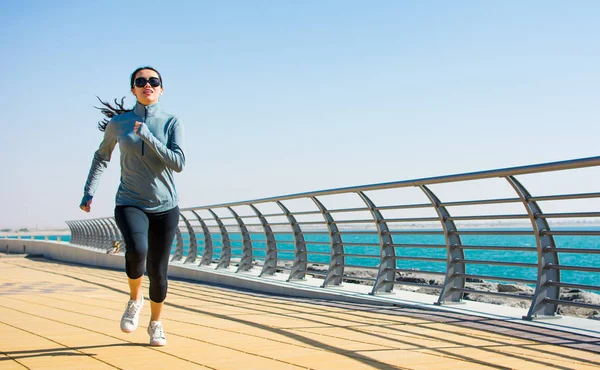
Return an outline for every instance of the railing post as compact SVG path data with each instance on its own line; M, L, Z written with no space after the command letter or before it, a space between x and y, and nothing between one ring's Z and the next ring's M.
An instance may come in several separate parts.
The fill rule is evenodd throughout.
M87 238L87 232L86 234L87 229L87 225L85 225L85 220L79 220L81 221L76 221L77 225L78 233L77 240L74 244L82 245L85 243L84 242Z
M380 260L378 274L372 290L369 294L374 295L381 292L391 292L394 288L396 269L396 261L395 250L393 244L393 239L387 224L383 216L372 201L362 192L357 192L357 193L368 207L371 214L375 221L380 241Z
M439 305L462 302L464 292L457 289L464 289L466 281L465 274L466 271L464 259L464 253L460 237L456 232L457 229L455 223L450 219L450 215L446 207L440 206L441 201L437 197L431 190L424 185L420 185L420 189L424 192L431 202L435 209L442 225L446 241L447 259L447 269L443 287L438 298L438 301L434 303ZM458 277L454 274L460 274Z
M266 241L266 245L265 260L264 264L259 276L268 275L274 275L276 271L277 265L277 247L274 235L270 226L267 220L262 214L254 205L250 204L250 208L255 212L261 223L263 228Z
M225 226L215 212L210 209L208 210L213 216L219 227L222 240L222 244L221 253L216 269L229 267L231 259L231 246L229 236L227 230Z
M91 225L91 221L87 220L83 220L82 222L82 226L84 230L83 237L80 243L81 245L90 246L92 245L93 237L93 231Z
M280 207L288 220L292 228L294 241L294 260L292 268L286 281L297 280L304 280L307 269L307 251L306 244L302 230L292 213L279 201L274 202Z
M66 223L70 230L71 235L71 239L74 239L76 231L74 222L70 221L66 221L65 223ZM73 244L75 244L74 242ZM72 241L73 243L73 240Z
M106 239L107 239L105 234L104 225L103 219L94 219L94 225L96 230L97 236L96 242L99 249L108 250L108 249L105 245Z
M72 243L80 245L83 244L84 236L85 235L84 222L82 221L75 221L75 230L77 235L76 236L75 241L72 241Z
M249 236L248 230L244 223L242 219L231 207L227 207L234 217L240 229L242 236L242 256L238 268L235 272L248 271L252 268L253 258L252 242Z
M82 244L85 246L92 247L94 246L95 237L95 233L93 225L93 221L88 219L84 221L85 229L85 239Z
M104 241L101 223L98 219L93 219L91 221L94 232L94 239L93 243L94 247L99 249L103 249L104 245L103 243Z
M329 268L326 276L321 287L325 287L329 285L341 285L343 279L345 262L343 244L340 232L335 221L329 212L319 200L315 197L311 197L311 198L320 210L327 223L331 241L331 254Z
M69 226L69 230L71 230L71 241L69 241L73 244L77 244L75 241L76 238L79 231L79 229L78 224L77 226L78 221L67 221L69 222L64 222Z
M183 249L184 245L182 235L178 225L175 231L176 231L176 247L172 257L171 262L176 261L180 261L183 257Z
M100 248L101 245L99 235L97 220L93 219L89 220L89 222L90 227L91 231L91 238L89 246L93 247L94 248Z
M527 315L522 318L530 321L536 318L553 317L557 317L558 304L550 303L545 300L550 299L558 300L560 296L560 287L549 284L555 282L560 282L560 272L558 269L550 268L550 266L559 266L559 260L558 253L553 251L548 252L546 249L553 250L556 246L552 235L545 234L550 230L550 226L545 219L538 217L544 213L536 202L530 200L531 195L528 191L514 176L505 177L517 193L526 209L533 227L538 251L538 274L536 287L530 308Z
M121 247L124 248L125 246L125 242L118 226L114 217L110 217L108 220L111 228L112 230L112 234L114 238L115 241L119 241L121 243Z
M100 225L102 232L102 238L103 240L106 244L106 250L109 251L113 248L114 236L113 238L112 229L110 223L107 218L104 218L99 220Z
M112 246L113 248L114 242L118 240L118 237L114 230L111 220L108 216L107 218L103 219L104 224L105 223L106 227L107 237L111 248Z
M210 266L213 260L213 244L211 235L207 225L202 218L198 215L196 211L192 210L192 212L195 216L199 222L202 228L205 241L202 258L199 266Z
M190 243L188 253L184 262L185 263L195 263L197 256L197 247L198 249L197 242L195 232L192 226L185 216L180 212L180 216L184 222L188 231Z

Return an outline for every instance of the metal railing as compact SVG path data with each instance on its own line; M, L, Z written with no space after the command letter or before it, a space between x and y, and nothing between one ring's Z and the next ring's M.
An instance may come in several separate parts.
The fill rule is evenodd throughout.
M62 242L65 237L64 235L55 235L53 232L52 235L46 233L42 234L26 232L19 233L9 233L6 235L0 235L0 239L6 239L29 240L43 240L47 241L50 240L60 242Z
M592 225L600 216L600 207L596 205L600 192L591 191L573 192L585 184L594 185L589 171L600 171L600 156L566 161L494 170L319 191L231 203L180 209L180 222L171 260L192 263L219 269L235 265L238 273L260 268L259 276L287 273L289 281L303 279L308 275L322 277L322 287L341 285L344 280L357 281L372 285L371 294L391 292L397 284L436 287L441 291L436 303L440 305L461 302L466 294L472 293L532 301L525 320L556 315L561 305L600 309L597 305L561 299L561 289L600 290L600 227L571 227L575 225ZM71 243L100 248L111 248L114 241L123 239L112 217L66 222L71 230ZM533 295L485 291L468 282L482 280L523 284L533 287ZM443 277L443 283L435 285L398 281L399 274L416 272ZM535 194L516 176L522 177L540 190ZM548 194L558 184L568 189ZM541 207L556 208L558 212L544 213ZM568 207L575 204L586 208L573 210ZM548 180L548 175L555 175L562 180Z

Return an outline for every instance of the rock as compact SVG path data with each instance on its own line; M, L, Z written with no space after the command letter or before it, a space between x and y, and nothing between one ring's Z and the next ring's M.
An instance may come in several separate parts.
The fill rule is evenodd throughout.
M484 280L483 279L475 278L471 278L467 277L466 280L467 283L484 283Z
M362 285L366 285L364 281L361 280L347 279L346 278L345 283L359 284ZM369 284L367 285L371 285L373 284Z
M425 294L434 295L439 296L441 292L441 289L437 288L431 288L425 287L423 288L419 288L415 290L415 292Z
M576 292L572 292L570 291L566 293L561 294L560 299L574 302L587 303L591 304L600 305L600 295L589 292L579 290ZM587 310L592 311L592 308Z
M420 273L415 273L409 272L411 273L397 272L396 275L396 281L401 282L407 282L420 284L425 285L442 285L444 281L444 277L434 277L430 274Z
M423 278L415 277L411 277L405 276L403 277L401 276L396 278L396 281L405 282L416 283L424 285L430 285L430 281L427 280Z
M497 290L498 292L509 293L516 293L520 295L528 295L532 296L534 293L534 289L528 286L520 284L497 284Z
M512 284L497 284L497 291L500 292L505 292L509 293L518 292L522 291L520 287L516 285Z
M571 289L561 295L560 299L573 302L600 305L600 295L578 289ZM567 316L585 317L595 319L594 317L600 316L598 310L582 307L561 305L558 309L559 314Z
M307 271L320 272L325 273L329 270L325 268L324 268L319 265L312 264L314 265L308 265L307 267Z
M466 283L465 286L466 288L475 290L479 291L490 292L497 292L497 287L495 283L483 282L485 283L476 283L478 284L472 283Z

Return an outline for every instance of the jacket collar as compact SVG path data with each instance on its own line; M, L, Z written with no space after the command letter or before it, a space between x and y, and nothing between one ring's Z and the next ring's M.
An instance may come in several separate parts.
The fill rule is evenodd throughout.
M159 102L156 103L148 106L145 106L138 102L137 101L134 110L135 114L141 117L148 117L153 116L157 114L159 110Z

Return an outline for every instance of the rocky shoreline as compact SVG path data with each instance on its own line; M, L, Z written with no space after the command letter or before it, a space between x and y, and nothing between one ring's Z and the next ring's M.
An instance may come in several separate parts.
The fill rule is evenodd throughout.
M394 289L403 290L439 296L444 280L443 276L429 274L416 271L411 273L401 272L396 272L396 282L400 283L404 282L412 285L397 284ZM530 297L534 295L534 288L523 284L505 284L486 281L479 279L467 279L466 288L484 292L492 292L507 293L519 296ZM484 294L470 293L465 293L464 300L523 308L529 308L532 300L507 297L502 297ZM590 292L577 289L562 289L560 299L573 302L600 305L600 294ZM345 268L345 278L347 282L365 285L373 285L373 281L361 279L375 279L378 271L352 268ZM600 310L588 308L562 305L557 309L560 315L600 320ZM310 264L307 268L307 274L311 275L322 276L327 272L326 266L317 264Z

